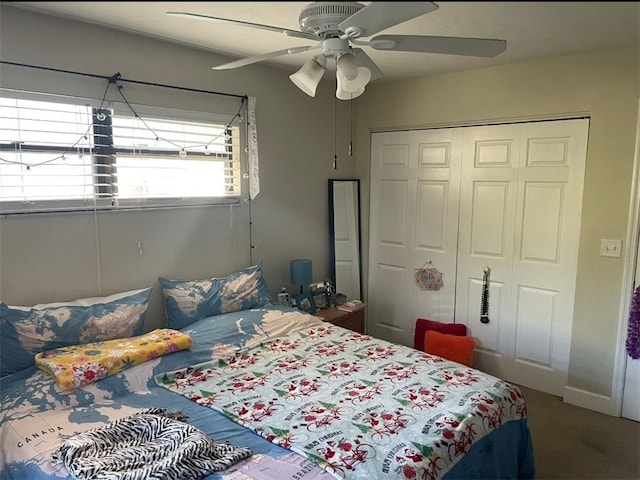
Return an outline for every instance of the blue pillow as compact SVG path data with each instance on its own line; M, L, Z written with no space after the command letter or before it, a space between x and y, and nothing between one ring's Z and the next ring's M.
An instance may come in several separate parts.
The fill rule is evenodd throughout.
M36 305L32 307L10 306L0 301L0 377L19 371L35 364L35 354L57 348L73 345L135 336L143 333L145 316L152 287L115 294L109 296L80 299L69 302L61 302Z
M276 303L265 282L260 264L233 273L225 277L190 281L172 280L159 276L159 282L163 290L167 323L168 328L179 330L200 319L216 315L272 305Z

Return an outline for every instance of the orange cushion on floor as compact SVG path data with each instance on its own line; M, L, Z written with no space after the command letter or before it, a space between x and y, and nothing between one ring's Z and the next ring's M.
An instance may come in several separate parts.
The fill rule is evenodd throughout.
M473 353L475 346L475 341L473 337L467 336L461 336L449 334L445 334L432 330L428 330L425 334L425 352L431 354L437 355L446 359L463 364L469 367L473 367Z

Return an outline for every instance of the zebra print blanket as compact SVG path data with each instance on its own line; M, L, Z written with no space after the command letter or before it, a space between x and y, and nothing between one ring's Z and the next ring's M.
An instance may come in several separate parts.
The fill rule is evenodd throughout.
M71 476L79 480L148 480L199 479L210 473L221 471L252 455L252 450L244 447L234 447L228 444L214 441L197 428L185 422L187 417L178 412L172 413L160 408L150 408L113 422L105 426L74 435L66 440L52 455L53 464L63 463Z

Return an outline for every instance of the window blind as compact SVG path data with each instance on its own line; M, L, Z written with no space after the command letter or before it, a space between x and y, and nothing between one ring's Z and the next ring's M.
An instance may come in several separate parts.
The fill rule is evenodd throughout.
M239 152L240 148L240 128L232 123L235 117L129 104L124 102L110 102L105 106L95 100L14 94L0 97L0 213L66 211L93 209L141 208L161 206L208 205L239 202L241 192Z

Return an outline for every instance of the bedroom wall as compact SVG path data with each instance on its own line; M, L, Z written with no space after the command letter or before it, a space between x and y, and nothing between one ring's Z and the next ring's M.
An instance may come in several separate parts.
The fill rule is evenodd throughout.
M352 178L355 173L355 160L347 157L347 139L349 111L344 104L338 106L338 170L333 170L335 112L334 83L328 80L320 84L316 98L309 97L296 88L285 71L260 65L222 72L211 71L211 65L228 60L209 52L13 8L3 3L0 7L0 58L4 61L107 76L120 72L126 79L255 97L259 145L261 192L250 205L246 201L236 206L128 212L123 211L0 218L0 299L10 304L24 305L102 295L154 285L146 325L147 329L164 326L164 310L157 276L190 279L222 276L262 260L267 283L274 296L283 285L293 292L297 287L289 284L289 259L304 257L313 260L314 278L321 282L329 273L329 257L327 178ZM0 87L102 97L106 84L94 79L0 64ZM184 95L168 88L145 89L125 83L129 101L152 102L184 109ZM258 248L250 254L250 238ZM138 242L142 243L143 255L138 254ZM249 209L253 226L249 231Z
M638 97L640 86L638 48L629 48L539 60L511 65L382 84L372 84L358 101L356 112L356 144L358 176L363 179L363 190L368 192L370 131L465 125L558 118L585 114L591 118L585 177L580 241L574 316L571 345L569 380L565 400L602 411L615 411L611 403L622 289L623 268L628 257L626 253L620 258L600 257L599 252L600 239L626 239L636 135ZM363 218L368 218L368 198L363 198ZM368 253L368 235L364 235L364 253Z

